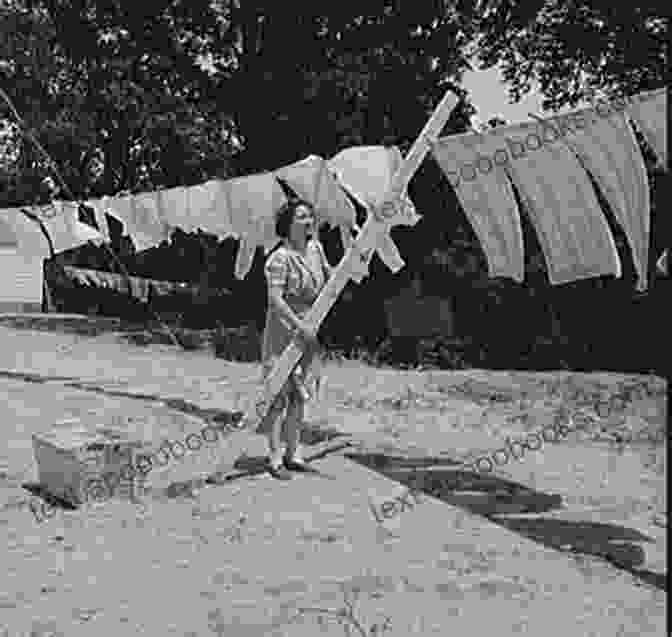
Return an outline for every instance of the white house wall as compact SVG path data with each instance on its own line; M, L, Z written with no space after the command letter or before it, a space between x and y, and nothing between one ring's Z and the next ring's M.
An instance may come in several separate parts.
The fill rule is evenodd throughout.
M43 291L43 264L41 258L27 257L19 254L14 250L0 247L0 312L10 313L15 312L37 312L41 311Z

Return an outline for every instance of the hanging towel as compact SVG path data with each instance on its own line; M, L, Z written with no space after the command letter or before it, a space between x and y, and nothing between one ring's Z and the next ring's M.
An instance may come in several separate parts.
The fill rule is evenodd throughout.
M638 277L637 289L642 292L647 286L647 279L650 224L650 192L645 164L633 131L624 114L615 112L608 116L597 116L593 109L582 109L571 114L570 121L574 124L563 138L595 180L608 203L617 221L625 233ZM548 125L555 125L551 120L547 120Z
M288 183L296 193L309 202L315 207L318 224L327 223L333 227L353 227L356 221L356 212L353 206L328 170L325 160L315 155L312 155L300 161L275 171L275 175Z
M469 134L442 138L433 147L433 154L454 189L471 224L483 248L491 277L508 277L522 283L524 276L524 249L519 209L508 177L502 165L504 156L500 153L495 156L498 146L497 141L490 136Z
M159 200L159 193L155 191L151 192L136 194L132 199L133 205L133 214L131 228L134 241L137 239L136 243L138 251L142 251L155 246L170 238L170 226L160 217Z
M503 166L518 190L535 227L547 265L550 282L555 285L592 277L607 275L621 276L621 266L614 240L587 175L574 154L564 143L548 143L543 140L549 137L541 131L538 124L530 122L493 129L485 135L498 141L497 148L510 152L512 159Z
M641 93L633 98L626 111L638 126L646 140L658 157L663 166L667 171L667 133L666 129L667 119L667 87L653 91Z
M240 281L245 277L251 268L256 248L261 245L268 251L276 242L274 214L282 206L286 199L281 187L272 173L263 173L255 175L237 178L222 182L223 197L226 197L231 215L233 234L239 238L240 242L235 269L236 276Z
M188 218L183 229L189 233L199 228L218 237L223 238L232 235L232 227L231 216L227 199L222 193L222 180L211 180L204 183L187 188Z

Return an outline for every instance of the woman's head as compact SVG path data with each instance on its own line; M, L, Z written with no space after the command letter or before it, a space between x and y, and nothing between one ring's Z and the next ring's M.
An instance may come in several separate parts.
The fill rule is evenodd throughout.
M276 225L275 223L276 234L281 238L299 241L308 237L314 230L315 219L314 208L309 202L299 199L292 199L283 205L276 214Z

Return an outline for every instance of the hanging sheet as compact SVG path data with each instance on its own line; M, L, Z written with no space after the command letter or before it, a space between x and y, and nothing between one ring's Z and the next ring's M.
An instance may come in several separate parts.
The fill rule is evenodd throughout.
M635 122L641 131L647 142L655 152L664 168L668 169L667 158L667 87L653 91L644 92L634 97L627 108L627 113Z
M183 229L189 233L200 228L203 231L221 237L230 236L232 231L231 217L227 202L222 196L222 182L218 180L210 180L204 183L186 188L188 215Z
M522 283L524 276L524 251L520 215L508 175L504 169L506 157L500 152L498 142L490 136L475 134L445 137L433 146L432 153L453 187L472 226L483 248L491 277L507 277Z
M392 184L393 177L403 162L402 154L397 147L373 146L359 146L345 149L327 161L328 168L337 178L340 184L348 190L352 196L364 206L369 209L379 207L384 201L385 196ZM406 225L413 226L420 219L410 198L403 192L402 199L404 210L404 216L409 217Z
M170 230L167 224L160 219L158 211L158 192L153 192L110 198L109 203L109 213L120 221L123 225L123 234L131 237L138 253L156 246L169 237Z
M311 155L303 160L277 170L274 174L285 181L303 198L308 201L315 207L318 224L327 223L333 227L339 227L352 228L356 222L356 212L353 206L328 170L325 160L315 155Z
M601 110L600 116L592 107L573 112L568 122L562 117L547 119L547 126L551 127L546 134L549 139L553 136L551 130L567 132L562 138L577 156L585 168L594 178L626 236L638 276L637 289L641 291L646 289L650 235L650 192L645 164L633 132L624 114L616 110L610 112Z
M275 232L274 213L285 203L286 199L281 187L272 173L263 173L255 175L237 178L222 182L222 201L226 201L231 214L232 234L240 239L240 243L235 266L235 274L238 279L243 279L251 268L256 248L262 245L268 252L279 240Z
M621 266L614 240L587 175L574 154L565 144L546 141L538 123L524 123L500 127L488 132L487 136L497 141L497 147L511 156L504 168L518 190L534 225L546 260L550 282L555 285L592 277L607 275L621 276Z
M180 228L184 230L191 225L191 216L188 204L188 200L187 189L183 187L177 187L160 190L158 196L159 216L163 222L167 224L171 231L175 228Z
M163 241L168 241L170 238L170 225L161 217L159 203L159 191L150 192L137 194L132 197L132 208L133 214L131 227L137 237L138 252L160 244Z

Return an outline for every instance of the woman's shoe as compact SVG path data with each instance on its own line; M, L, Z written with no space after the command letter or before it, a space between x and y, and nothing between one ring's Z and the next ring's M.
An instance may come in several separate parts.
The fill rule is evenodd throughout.
M291 480L292 476L288 469L282 465L275 466L269 462L267 464L267 470L271 476L277 479L282 480Z

